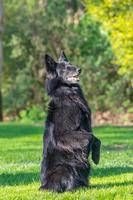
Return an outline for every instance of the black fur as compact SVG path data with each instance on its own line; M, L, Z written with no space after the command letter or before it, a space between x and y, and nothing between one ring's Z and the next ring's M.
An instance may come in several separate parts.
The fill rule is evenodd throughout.
M69 191L81 187L88 187L88 178L90 171L90 165L88 161L88 157L91 150L92 152L92 159L96 165L98 164L100 156L100 141L92 134L91 121L91 112L86 101L84 97L81 89L77 81L81 70L71 65L68 61L63 51L57 63L48 55L45 56L46 67L47 73L47 78L46 85L48 94L51 96L51 100L49 106L44 137L44 141L43 158L41 168L41 185L40 189L45 190L50 190L60 192Z

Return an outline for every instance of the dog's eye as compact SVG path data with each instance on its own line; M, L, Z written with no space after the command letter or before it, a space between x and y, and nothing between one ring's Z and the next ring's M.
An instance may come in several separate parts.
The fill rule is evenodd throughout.
M71 67L69 66L67 66L67 70L71 70Z

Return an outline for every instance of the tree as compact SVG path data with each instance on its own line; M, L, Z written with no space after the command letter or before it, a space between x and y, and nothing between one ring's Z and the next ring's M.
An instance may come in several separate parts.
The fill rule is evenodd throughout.
M40 0L42 1L29 0L25 1L25 0L20 1L14 0L11 5L10 0L5 0L5 13L6 17L5 24L6 33L4 39L4 49L6 58L4 63L5 69L4 71L5 91L4 93L5 101L4 105L7 111L16 113L19 115L20 110L30 107L35 104L43 105L45 110L46 104L48 98L44 92L44 81L45 75L44 66L44 62L43 58L45 53L48 52L57 57L61 49L66 49L67 52L70 52L69 48L67 43L69 39L69 33L73 31L71 31L70 21L74 21L76 17L74 17L77 12L76 7L76 1L69 1L65 0L61 1L56 0L52 1Z
M6 114L21 116L23 109L27 113L32 110L32 108L38 105L46 111L48 98L44 90L45 69L44 66L44 54L49 53L57 59L61 49L64 49L71 62L82 68L81 83L86 96L93 110L102 110L113 109L130 106L131 105L130 101L125 103L125 101L129 98L130 94L128 87L127 81L124 76L121 77L118 73L119 65L114 64L114 55L108 33L103 26L102 22L85 12L85 9L80 0L57 0L51 1L41 0L37 1L33 0L12 0L12 5L10 0L5 0L4 3L6 17L4 25L6 32L4 35L4 54L6 59L4 59L4 107L6 111ZM35 115L36 109L33 109Z
M3 4L2 0L0 0L0 121L4 120L3 119L3 111L2 96L2 72L3 58L2 43L3 28Z
M103 0L105 1L99 0L85 0L87 6L88 12L92 14L96 19L100 21L107 31L108 31L110 39L116 58L115 63L119 65L119 73L122 75L126 74L133 78L133 33L132 29L133 25L133 1L131 0ZM133 81L132 84L133 86Z
M132 105L133 99L133 48L133 28L132 30L133 24L133 1L131 0L84 0L87 9L89 14L91 14L94 18L100 22L103 28L108 34L109 39L115 56L115 59L112 60L112 63L116 64L118 67L117 71L120 76L119 77L117 83L115 83L116 87L112 88L110 94L113 94L114 100L116 97L116 102L119 106L121 105L125 108L127 109L131 107L131 111L133 109ZM119 91L118 93L116 92L119 87Z

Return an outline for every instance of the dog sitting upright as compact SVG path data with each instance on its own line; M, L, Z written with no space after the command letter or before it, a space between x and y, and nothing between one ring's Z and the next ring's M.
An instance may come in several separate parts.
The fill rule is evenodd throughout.
M63 51L57 63L48 55L45 56L45 59L47 75L46 86L48 94L51 96L51 100L49 104L48 114L46 122L44 137L43 159L41 166L41 185L40 189L45 190L50 190L58 192L70 191L80 187L88 187L88 178L90 170L90 165L88 161L88 157L90 152L92 152L92 159L96 165L98 164L100 157L100 141L92 134L91 123L91 112L86 101L84 97L81 89L78 83L79 77L81 70L69 63Z

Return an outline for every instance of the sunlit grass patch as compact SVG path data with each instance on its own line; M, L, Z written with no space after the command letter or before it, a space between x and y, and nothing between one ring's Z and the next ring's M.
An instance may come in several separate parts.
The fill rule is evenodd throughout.
M100 138L102 142L101 159L100 163L97 167L90 160L92 167L90 182L90 187L85 189L83 188L77 190L73 192L67 192L60 194L49 192L43 192L38 190L40 183L40 165L42 154L42 144L43 126L2 124L0 126L0 194L0 200L45 200L88 200L104 200L114 200L112 199L121 200L133 200L133 165L132 152L133 142L132 137L133 131L133 127L117 127L107 126L94 128L95 135L96 135Z

